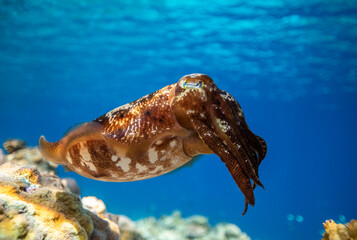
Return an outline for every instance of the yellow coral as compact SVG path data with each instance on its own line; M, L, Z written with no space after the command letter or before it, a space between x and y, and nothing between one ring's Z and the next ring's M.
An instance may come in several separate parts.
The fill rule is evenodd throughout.
M90 237L94 229L92 219L83 208L80 199L77 195L67 192L59 185L55 184L61 180L54 176L41 176L39 172L36 168L28 166L22 166L12 163L5 163L0 166L0 239L23 239L25 240L46 238L56 240L64 239L71 240L85 240Z
M50 239L73 239L84 240L88 238L93 230L90 220L88 223L91 227L86 231L78 222L73 219L66 218L65 215L42 205L32 202L30 202L20 196L15 186L0 184L0 198L2 202L6 202L6 206L3 206L3 211L7 209L7 213L8 217L0 219L0 239L16 239L20 238L27 239L33 239L40 233L36 230L40 227L41 229L46 230L46 236ZM14 217L10 217L12 211ZM27 226L31 223L32 227ZM18 214L22 212L25 214Z
M38 184L39 182L39 177L38 173L31 168L27 167L24 167L19 169L13 174L17 176L22 176L23 180L29 184Z
M357 221L353 220L349 223L347 223L347 228L345 225L341 224L337 224L332 220L328 220L324 223L323 223L325 230L322 240L357 240Z
M349 223L347 223L347 229L348 233L352 240L353 238L354 240L357 239L357 220L351 220L351 222Z

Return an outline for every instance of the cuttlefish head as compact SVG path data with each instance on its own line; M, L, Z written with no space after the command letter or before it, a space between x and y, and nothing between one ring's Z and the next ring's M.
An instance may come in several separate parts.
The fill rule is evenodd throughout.
M255 200L253 191L256 185L263 186L259 179L258 172L259 165L266 155L267 147L265 141L260 137L252 133L248 127L241 107L237 101L228 93L222 90L218 89L214 82L209 76L202 74L193 74L182 77L176 85L171 101L171 107L179 124L186 129L191 130L197 133L199 137L214 153L218 155L225 164L241 191L245 196L245 209L243 214L245 214L248 204L254 206Z

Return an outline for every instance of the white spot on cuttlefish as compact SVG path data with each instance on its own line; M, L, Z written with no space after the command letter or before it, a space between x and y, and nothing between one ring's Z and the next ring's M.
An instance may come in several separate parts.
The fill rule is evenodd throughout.
M194 78L203 76L205 74L199 73L193 73L186 76L188 76Z
M115 162L118 160L118 156L117 155L113 155L111 158L112 161Z
M157 140L155 143L155 145L161 145L163 142L163 140Z
M131 163L131 159L126 157L122 157L124 158L120 158L122 159L116 163L116 166L120 167L124 172L128 172L130 169L130 168L129 164Z
M155 163L158 159L158 153L154 148L150 148L148 152L149 161L152 163Z
M159 165L161 166L157 166L154 170L153 169L151 173L156 173L163 170L164 169L163 166Z
M193 110L187 110L186 114L187 113L188 114L192 114L196 112Z
M82 142L80 142L80 153L79 153L82 159L83 160L87 162L87 161L91 161L91 156L89 152L88 153L88 149L86 143Z
M231 127L230 127L228 122L224 120L218 119L217 117L216 121L218 124L220 128L220 130L221 128L223 132L225 132L229 131Z
M85 163L83 164L88 167L91 171L96 171L96 168L92 161L90 153L88 151L87 144L84 142L80 142L80 151L79 153L82 160L81 163Z
M141 163L136 163L136 167L139 173L146 171L148 168L144 165L139 164Z
M174 140L170 142L169 146L172 148L176 145L176 140Z

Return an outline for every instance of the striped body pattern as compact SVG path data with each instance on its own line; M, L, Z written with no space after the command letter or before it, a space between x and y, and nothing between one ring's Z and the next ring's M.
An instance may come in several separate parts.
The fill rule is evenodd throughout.
M191 74L181 78L178 83L170 85L130 103L117 108L105 114L90 122L85 123L72 130L57 142L49 142L42 136L39 142L39 147L42 154L46 159L63 165L69 169L89 178L104 181L123 182L141 180L158 176L169 172L183 165L196 156L202 154L217 154L225 164L238 186L246 197L245 212L247 208L247 204L254 205L254 196L253 191L256 185L262 186L258 176L258 168L266 153L266 144L264 140L250 131L246 123L242 109L236 100L225 91L219 90L211 78L203 74Z

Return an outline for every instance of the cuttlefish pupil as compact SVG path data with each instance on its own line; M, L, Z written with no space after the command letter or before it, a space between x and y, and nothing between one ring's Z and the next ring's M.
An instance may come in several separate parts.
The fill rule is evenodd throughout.
M248 204L254 206L255 200L253 191L256 185L263 187L258 175L258 168L267 151L267 145L262 138L252 133L247 124L241 107L237 101L228 93L218 88L209 76L202 74L191 74L181 78L178 83L170 85L130 103L117 108L94 120L83 124L68 132L63 138L56 142L47 142L43 136L39 139L39 147L42 154L46 159L61 164L83 176L97 180L118 182L133 181L155 177L169 172L178 168L188 162L197 155L214 153L220 157L245 197L245 214Z

